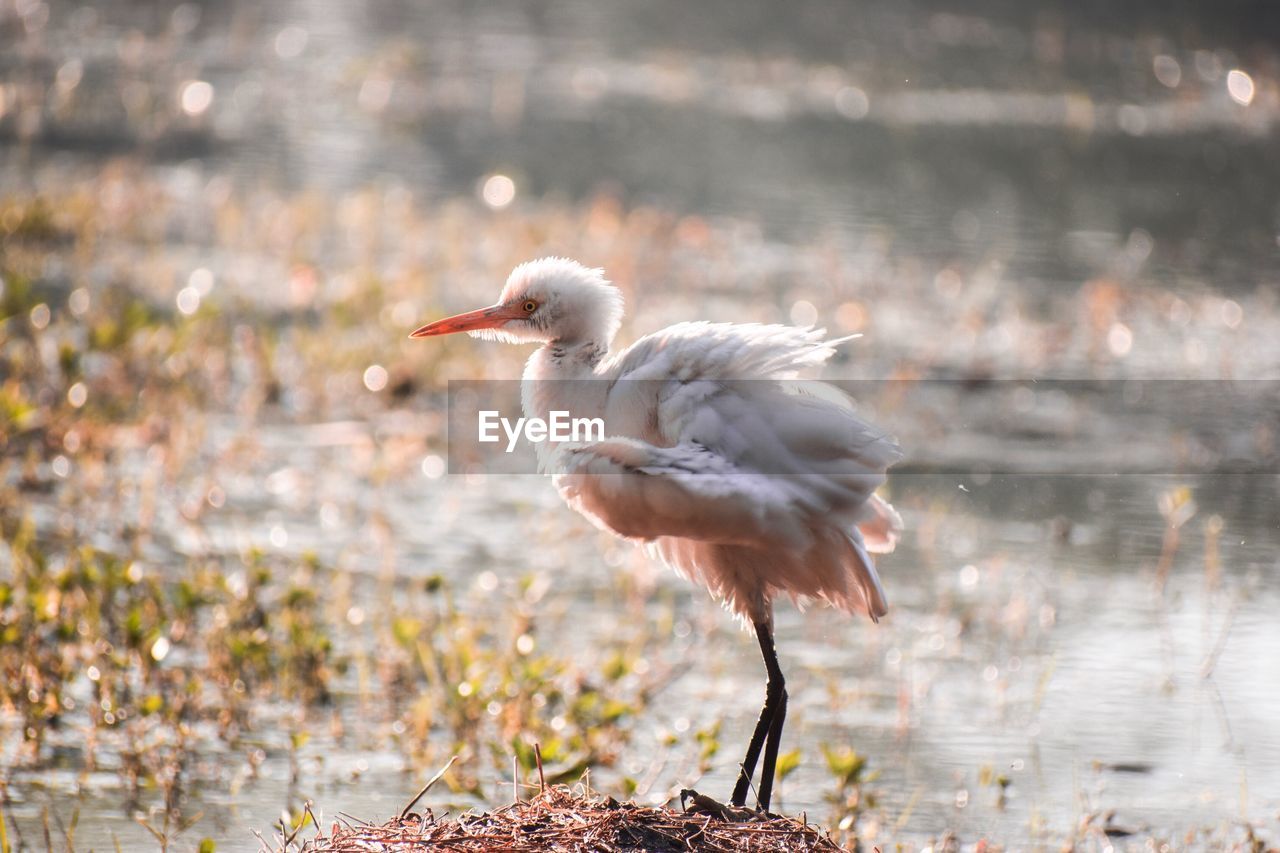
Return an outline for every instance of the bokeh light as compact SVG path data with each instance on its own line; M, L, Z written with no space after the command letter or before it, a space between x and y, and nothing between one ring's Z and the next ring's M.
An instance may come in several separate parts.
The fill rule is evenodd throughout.
M199 295L204 296L208 294L212 289L214 284L214 275L208 268L200 267L192 271L188 278L188 286L195 289Z
M818 309L813 303L807 300L798 300L792 304L789 314L791 323L798 326L811 327L815 325L818 321Z
M84 315L89 309L91 300L88 289L81 287L72 291L68 298L68 306L72 314L78 317Z
M1239 303L1232 299L1228 299L1223 301L1220 311L1220 314L1223 324L1232 329L1238 328L1243 321L1244 317L1243 309Z
M866 93L860 88L856 86L844 86L836 93L835 104L837 112L844 117L851 120L861 120L868 115L870 107L870 100Z
M485 204L491 208L497 210L506 208L513 202L516 196L516 185L510 177L502 174L494 174L487 177L481 185L481 197Z
M87 388L83 382L76 382L68 389L67 396L68 403L74 408L81 408L87 401L88 393Z
M366 389L373 392L377 392L383 390L386 386L388 382L388 372L382 365L374 364L366 368L363 374L362 380Z
M434 454L425 456L421 464L421 469L425 477L432 480L438 479L445 474L446 468L444 459L438 455Z
M1127 325L1117 322L1112 325L1107 334L1107 342L1110 352L1117 357L1123 357L1129 354L1133 345L1133 333Z
M194 287L188 286L179 291L176 297L176 305L179 311L184 315L192 315L198 310L201 302L201 295L199 290Z
M1153 71L1158 81L1163 85L1169 88L1177 88L1181 82L1182 76L1181 66L1175 58L1168 55L1162 54L1156 56L1153 61Z
M292 25L285 27L278 32L274 40L274 50L277 56L282 59L294 59L301 55L306 48L309 37L308 31L300 26Z
M193 80L182 84L180 96L180 104L182 109L187 115L195 117L201 115L207 111L212 103L214 95L214 88L210 83L200 80Z
M1252 103L1255 93L1255 85L1251 75L1239 69L1233 69L1227 73L1227 89L1230 96L1235 102L1246 107Z

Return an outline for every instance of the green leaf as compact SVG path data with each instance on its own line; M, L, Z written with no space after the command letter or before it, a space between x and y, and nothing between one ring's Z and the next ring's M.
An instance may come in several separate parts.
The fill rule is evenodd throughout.
M775 767L776 775L778 779L784 779L799 766L802 758L801 749L797 748L778 756Z
M860 755L850 747L844 746L837 750L823 743L821 748L830 770L843 787L856 785L863 781L869 781L873 778L871 774L864 775L867 768L867 758Z
M630 713L634 710L631 705L620 700L608 700L605 704L602 710L603 722L615 722Z
M700 757L703 762L708 761L717 754L720 746L719 737L720 723L718 722L706 729L700 730L695 733L695 740L700 744Z
M422 629L422 623L418 620L407 617L396 617L392 623L392 632L394 637L402 646L411 647L419 635Z
M626 656L620 651L616 651L605 663L603 667L603 673L606 678L611 681L616 681L627 675L631 670L630 664Z
M516 735L512 740L511 745L520 767L527 771L533 770L537 765L537 759L533 746L527 742L520 735Z

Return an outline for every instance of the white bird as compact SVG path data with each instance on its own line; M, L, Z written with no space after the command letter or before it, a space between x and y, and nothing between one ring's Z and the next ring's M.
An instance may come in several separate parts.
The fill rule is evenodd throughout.
M551 474L563 500L603 529L647 546L682 576L703 586L756 631L768 674L766 698L730 800L743 807L762 748L764 761L757 793L757 807L767 812L788 698L774 645L772 599L783 593L796 600L819 599L849 613L866 613L875 621L888 610L885 595L869 552L891 552L903 525L897 512L874 493L901 454L894 440L858 418L834 388L822 393L791 380L829 360L840 340L826 340L824 330L773 325L690 322L667 327L616 353L609 348L623 316L623 296L599 271L567 259L545 258L516 266L495 305L428 324L411 333L414 339L460 332L509 342L542 344L526 364L521 391L525 417L548 420L552 410L605 421L603 440L538 446L540 467Z

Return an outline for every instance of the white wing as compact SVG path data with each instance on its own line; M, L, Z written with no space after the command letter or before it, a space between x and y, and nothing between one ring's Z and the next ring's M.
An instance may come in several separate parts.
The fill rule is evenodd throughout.
M725 379L789 379L809 368L819 367L833 355L838 344L859 336L827 340L823 329L808 329L779 325L714 323L699 321L680 323L641 338L616 356L604 370L622 379L687 381L702 378Z
M731 544L756 545L766 541L775 547L802 549L811 546L812 535L794 509L805 497L785 480L739 470L707 448L695 444L661 447L625 437L613 437L600 442L561 445L557 455L555 485L568 503L601 526L625 538L646 541L668 536Z
M775 326L735 326L695 323L678 326L642 340L615 360L605 422L610 435L604 441L561 446L550 464L558 490L570 505L617 535L647 542L679 572L708 586L745 619L768 619L768 601L777 593L825 599L845 609L867 611L874 619L886 611L884 595L867 550L891 550L902 524L891 507L873 494L900 453L894 441L858 418L850 408L777 380L826 361L833 350L818 332ZM756 375L766 379L730 378Z

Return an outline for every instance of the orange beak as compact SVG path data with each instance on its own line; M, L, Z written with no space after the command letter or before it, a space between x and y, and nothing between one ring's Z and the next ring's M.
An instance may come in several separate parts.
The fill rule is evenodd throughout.
M421 327L412 332L409 337L420 338L501 327L511 320L523 318L527 315L519 307L499 304L439 320Z

